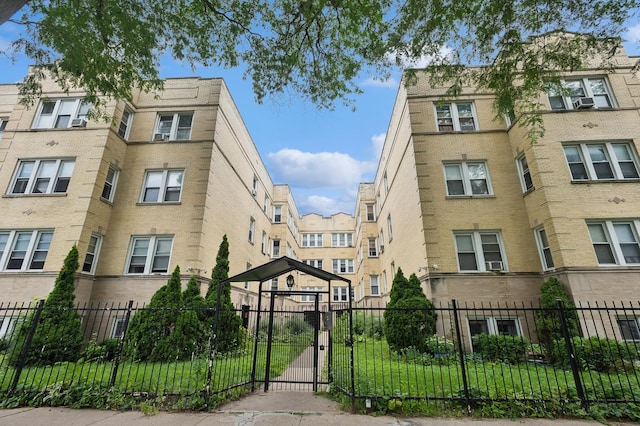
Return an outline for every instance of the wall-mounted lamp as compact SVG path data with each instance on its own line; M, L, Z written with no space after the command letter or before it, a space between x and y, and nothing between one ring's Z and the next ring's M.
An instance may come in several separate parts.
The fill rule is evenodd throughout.
M295 284L293 275L289 274L286 279L286 285L289 291L293 288L294 284Z

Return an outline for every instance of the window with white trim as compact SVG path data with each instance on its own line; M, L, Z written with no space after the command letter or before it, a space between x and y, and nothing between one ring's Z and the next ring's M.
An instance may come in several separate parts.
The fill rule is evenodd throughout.
M92 105L84 102L78 98L67 98L65 99L47 99L42 101L38 108L33 126L34 129L53 128L86 127L87 117Z
M301 247L323 247L322 233L315 234L305 233L301 233Z
M320 292L324 290L323 287L301 287L302 292L303 291L307 291L311 294L304 294L300 295L300 302L314 302L316 298L316 294L317 294L319 303L323 301L323 294L321 293L318 294L314 292Z
M636 152L629 143L617 143L607 142L595 144L593 143L572 144L563 146L566 159L572 176L572 180L576 181L587 180L611 180L636 179L640 178L638 170L638 158Z
M385 190L385 194L388 194L389 190L389 185L388 178L386 170L383 177L384 186Z
M10 194L45 194L66 193L68 188L75 163L75 161L70 159L36 159L32 160L20 160L9 191Z
M110 336L110 338L115 339L122 339L124 335L126 322L126 318L124 317L115 317L113 321Z
M534 230L535 236L542 265L544 270L549 270L554 268L554 263L552 258L551 251L547 237L545 229L541 227Z
M261 253L266 254L267 246L267 235L265 231L262 232L261 252Z
M483 272L495 270L499 271L503 271L507 270L500 233L491 231L466 231L464 232L454 232L455 238L458 266L460 271L472 271Z
M272 278L270 288L271 291L278 291L279 287L278 277L274 278Z
M375 296L379 296L380 294L379 276L377 275L370 275L370 295Z
M82 271L91 274L95 273L95 270L97 262L102 240L102 236L98 234L92 234L90 238L87 250L83 264Z
M392 225L391 214L389 214L387 218L388 231L388 235L389 241L392 241L393 237L393 230Z
M0 338L7 336L12 336L20 317L16 316L5 316L0 318Z
M524 153L523 153L516 158L516 163L523 193L529 192L534 189L534 187L530 171L526 157Z
M263 211L266 215L267 214L268 208L268 195L265 195L263 203Z
M303 260L302 262L308 265L316 268L321 269L323 268L323 260L321 259L305 259L307 260Z
M126 271L127 274L144 274L167 273L172 249L173 240L173 236L134 236L132 239L127 262Z
M486 195L492 194L492 188L490 182L488 168L485 162L464 162L444 163L444 167L447 191L447 196L463 196Z
M605 78L601 77L591 78L584 77L584 78L562 80L560 86L551 86L548 91L548 98L552 110L561 110L587 108L613 108L614 104L612 92Z
M618 318L617 322L622 339L626 341L631 341L636 342L640 341L640 318L630 317L632 318Z
M153 137L154 141L190 140L191 130L193 118L193 112L181 112L179 113L160 113L159 112Z
M368 257L377 257L378 255L377 239L375 238L368 238Z
M163 170L147 170L145 174L144 184L141 196L141 203L160 203L179 202L181 198L181 191L183 183L184 169L165 169Z
M640 220L619 221L614 221L588 222L588 229L599 265L635 265L640 264L640 246L639 242Z
M248 237L248 241L253 244L254 243L255 233L255 220L252 216L250 219L249 232Z
M280 205L277 205L273 206L273 222L276 223L281 223L282 221L282 206Z
M348 288L346 287L333 287L332 290L332 300L335 302L347 302L348 300Z
M374 221L376 220L375 213L375 204L366 204L366 221L370 221L368 222Z
M130 129L133 118L133 112L127 108L125 108L122 113L122 114L118 129L118 135L122 137L123 139L128 140L129 136Z
M253 177L252 186L252 194L255 198L257 196L258 186L258 178L255 174Z
M332 270L334 274L354 273L354 264L353 259L332 259Z
M0 117L0 139L2 139L2 136L8 122L8 117Z
M333 233L332 236L332 247L351 247L353 244L353 234L351 233Z
M477 120L473 103L469 102L460 102L456 103L434 103L436 113L437 125L438 131L442 132L457 131L473 131L478 130Z
M272 241L272 256L273 258L277 258L281 256L280 253L280 240L276 240L278 239Z
M104 200L106 200L112 203L115 192L115 190L119 174L119 170L115 165L110 165L107 174L103 188L101 196Z
M9 271L19 271L40 270L44 269L44 266L54 231L34 230L11 230L9 231L0 231L0 270Z
M518 318L504 317L468 317L467 322L469 329L469 335L473 341L473 337L481 334L509 336L521 336L522 334L521 324Z

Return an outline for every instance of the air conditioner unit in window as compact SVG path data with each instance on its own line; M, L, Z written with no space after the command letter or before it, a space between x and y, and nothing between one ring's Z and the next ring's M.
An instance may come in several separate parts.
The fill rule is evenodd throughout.
M71 122L71 127L75 127L77 128L82 127L86 127L87 123L87 122L85 119L81 118L76 118L78 119L73 119Z
M169 139L169 135L164 134L160 133L155 133L154 136L153 140L156 141L168 141Z
M593 98L587 97L581 97L583 98L578 98L573 104L573 108L576 109L588 109L594 107L595 104Z
M485 261L486 269L489 271L502 271L503 269L503 262L501 261L487 261L486 263Z

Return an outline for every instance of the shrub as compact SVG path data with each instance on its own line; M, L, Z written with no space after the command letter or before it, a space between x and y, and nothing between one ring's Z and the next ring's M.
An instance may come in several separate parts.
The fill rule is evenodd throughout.
M529 343L527 339L523 337L517 336L489 335L483 333L473 337L473 345L474 353L479 353L484 361L496 361L514 364L525 360Z
M97 342L97 339L94 333L85 352L84 359L87 361L111 361L115 359L119 349L119 339L106 339L101 342Z
M445 354L449 355L454 353L455 347L453 341L447 339L444 337L432 336L427 338L425 342L425 347L427 352L433 355L440 354Z
M599 338L595 336L594 337L586 338L575 337L571 339L574 352L579 367L586 370L592 370L605 373L617 371L633 367L633 362L638 359L638 353L634 346L629 344L612 339ZM564 340L557 340L554 345L556 364L565 368L570 366L570 361Z
M298 317L294 317L286 320L284 327L287 333L294 335L308 333L313 331L313 327L303 319Z
M559 313L557 309L557 301L560 300L565 308L565 317L567 325L567 330L570 336L578 336L578 316L575 307L561 281L553 276L541 284L541 292L540 309L536 314L536 323L540 344L544 349L550 363L554 364L558 362L555 356L554 342L560 341L563 338Z
M381 339L383 335L383 330L384 326L383 319L378 315L364 311L353 311L353 326L354 334L364 336ZM347 319L348 315L346 315Z

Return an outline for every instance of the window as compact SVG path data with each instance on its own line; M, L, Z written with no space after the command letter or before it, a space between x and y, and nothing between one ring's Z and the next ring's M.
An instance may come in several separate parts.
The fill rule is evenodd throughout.
M252 183L252 194L255 198L257 196L258 184L258 179L256 175L254 175Z
M267 214L268 208L268 195L265 195L263 203L263 211L266 215Z
M618 326L623 340L630 341L640 341L640 318L621 318L617 320Z
M123 111L119 125L118 130L118 135L122 137L123 139L127 140L129 136L130 129L133 118L133 114L127 107Z
M393 237L393 233L391 216L390 213L387 218L388 231L388 235L389 241L392 241Z
M184 170L170 170L166 169L164 170L147 171L145 175L144 185L140 202L147 203L179 202L181 197L181 192L183 181Z
M379 276L377 275L371 275L370 278L370 294L373 296L379 296L380 294L379 280Z
M66 193L74 167L75 160L52 159L54 160L23 160L19 161L16 174L12 182L10 194L41 194Z
M332 290L332 300L335 302L347 302L348 300L347 296L348 292L348 288L346 287L333 287Z
M117 182L119 174L119 170L114 165L110 165L108 170L103 189L101 196L104 199L112 203L114 197L115 189Z
M92 234L90 238L85 258L82 269L82 271L92 274L95 272L95 268L97 263L98 254L101 246L102 236L96 234Z
M639 179L637 156L630 144L626 143L603 143L601 144L591 144L565 145L564 150L566 158L572 177L573 181L586 180Z
M554 268L554 265L548 240L546 234L545 228L539 228L534 231L539 252L541 258L542 266L544 270L549 270Z
M455 239L459 270L462 271L477 271L482 272L496 270L502 271L507 269L503 254L501 239L499 233L495 232L481 231L473 232L455 232Z
M353 239L352 233L333 233L332 236L332 247L350 247L354 244L353 243L352 237Z
M302 233L301 236L302 247L323 247L322 234L310 234Z
M167 273L173 242L173 237L158 237L154 236L142 237L132 237L131 246L126 270L128 274L140 274Z
M640 246L638 236L638 232L640 229L640 220L632 221L609 221L588 223L588 228L596 256L599 264L608 265L615 265L640 264Z
M26 231L0 231L0 270L17 271L40 270L44 269L44 265L53 235L53 231L30 230Z
M8 335L10 339L18 323L19 317L15 316L5 316L0 318L0 339Z
M153 138L154 141L190 140L190 136L193 117L193 112L186 112L184 113L163 113L159 114Z
M49 99L41 102L34 121L33 129L50 128L58 128L81 127L86 127L87 115L92 106L91 104L83 102L81 99Z
M8 118L6 117L0 117L0 139L2 139L2 136L7 124L8 120Z
M385 190L385 194L388 194L389 190L389 186L387 174L385 171L383 178Z
M126 318L124 317L115 317L112 326L111 333L110 337L113 339L122 339L124 335L126 322Z
M368 257L376 257L378 256L377 243L377 239L375 238L369 238L368 241Z
M333 259L332 264L332 269L334 274L349 273L354 273L354 264L353 259Z
M306 259L308 260L303 260L303 264L304 263L310 266L320 269L322 269L323 265L323 263L322 259Z
M444 166L447 190L447 195L452 196L461 196L488 195L492 193L486 162L462 162L460 163L445 163Z
M523 192L525 193L534 189L534 188L529 168L528 163L524 154L523 154L516 158L516 163L519 173L520 180Z
M610 89L605 79L601 77L597 78L588 78L584 78L567 80L561 81L561 87L551 87L548 91L549 102L552 110L562 110L582 108L586 107L605 108L610 108L614 107ZM588 98L588 100L582 101L583 98Z
M265 254L266 253L267 245L267 235L265 231L262 232L261 252L261 253Z
M369 221L375 221L375 205L373 204L367 204L366 207L366 220Z
M277 258L280 257L280 240L273 240L272 243L272 256L273 258Z
M273 209L273 222L276 223L281 223L282 221L282 206L274 206Z
M480 334L511 336L521 336L521 328L519 320L516 318L492 317L469 317L467 320L469 328L469 334L472 338Z
M323 291L323 287L302 287L301 290L309 292L311 294L306 294L300 295L300 301L303 302L314 302L316 298L316 292L320 292ZM318 297L319 302L323 302L323 294L321 293L317 295Z
M477 121L472 103L468 102L469 103L451 103L437 104L435 105L438 131L442 132L455 131L473 131L478 130L476 125Z
M253 244L254 243L255 229L255 220L254 218L250 218L249 232L248 237L248 241Z
M271 280L271 284L270 289L272 291L277 291L278 289L278 278L276 277Z

